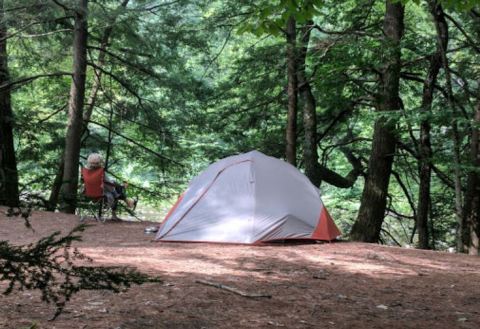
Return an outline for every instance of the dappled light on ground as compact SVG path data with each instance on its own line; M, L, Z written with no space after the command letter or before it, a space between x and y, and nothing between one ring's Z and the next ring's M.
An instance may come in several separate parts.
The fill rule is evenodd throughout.
M130 266L163 278L162 283L134 287L119 294L97 291L79 293L68 305L65 312L53 323L48 322L54 308L41 302L36 292L24 291L0 299L0 328L21 328L36 323L42 328L242 328L404 328L477 328L480 323L480 258L438 252L414 250L357 243L274 244L262 246L191 243L162 243L153 241L154 235L144 234L144 228L152 224L139 222L99 223L90 222L91 226L84 234L83 242L77 245L81 251L94 259L94 265ZM68 231L78 223L77 217L60 214L34 213L32 223L35 231L27 230L20 219L5 219L0 208L0 238L19 245L32 242L56 230ZM248 298L223 289L197 283L205 281L229 286L249 294L268 294L272 298Z
M271 271L262 271L267 269L259 267L258 259L267 256L273 261L295 264L302 264L314 268L332 268L354 274L358 272L363 272L370 277L381 277L387 275L397 278L408 276L418 276L421 271L414 269L422 266L423 258L413 257L402 257L396 260L385 258L372 252L365 253L365 250L355 255L343 255L324 257L329 251L322 251L323 245L307 246L308 251L314 250L318 255L305 255L306 250L305 246L299 246L291 247L289 251L290 255L286 256L282 253L275 254L274 248L238 246L232 245L225 246L206 244L196 244L194 248L183 249L178 243L168 243L154 242L149 246L139 246L135 242L131 246L123 245L112 247L81 247L80 250L94 259L99 263L112 265L117 264L131 265L150 272L159 272L172 274L188 272L190 274L241 275L252 275L253 270L255 277L274 277L281 278L281 273L276 274ZM432 266L445 271L451 270L447 264L431 264L423 263L424 270ZM353 248L354 244L348 244L348 248ZM336 249L343 247L335 245ZM257 261L248 261L257 259Z

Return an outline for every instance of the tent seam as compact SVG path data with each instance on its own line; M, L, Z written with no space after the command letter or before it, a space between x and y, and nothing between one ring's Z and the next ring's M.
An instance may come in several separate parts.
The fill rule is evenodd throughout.
M225 170L230 168L241 163L252 161L253 160L242 160L244 161L239 161L228 165L224 167L220 170L218 172L208 187L198 198L183 214L177 222L166 232L158 239L161 239L165 237L173 230L200 201L207 193L217 180L218 178Z

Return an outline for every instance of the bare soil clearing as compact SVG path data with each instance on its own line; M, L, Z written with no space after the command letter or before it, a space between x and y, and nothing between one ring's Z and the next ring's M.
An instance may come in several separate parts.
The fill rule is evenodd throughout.
M480 328L480 258L439 252L414 250L359 243L299 244L256 246L152 242L153 235L144 235L144 228L153 224L148 222L92 223L84 234L83 242L76 244L82 252L93 258L95 265L122 265L136 267L142 271L163 277L164 283L135 286L120 294L98 291L80 293L73 298L62 315L52 323L48 321L54 311L54 306L41 303L38 292L22 291L0 297L0 328L25 328L36 322L38 328L110 328L115 329L180 328L396 328ZM77 217L57 213L35 212L30 220L35 231L28 230L21 219L4 217L5 209L0 207L0 239L17 244L29 243L57 230L68 231L79 223ZM249 294L267 294L273 297L248 298L223 289L198 283L199 280L223 284Z

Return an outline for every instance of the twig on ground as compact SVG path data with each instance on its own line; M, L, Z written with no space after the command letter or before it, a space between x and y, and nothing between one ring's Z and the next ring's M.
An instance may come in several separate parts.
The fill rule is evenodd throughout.
M264 298L270 298L273 296L266 294L248 293L232 287L223 284L207 281L201 280L197 280L194 282L199 283L205 285L212 286L217 288L226 290L244 297L253 298L263 297Z

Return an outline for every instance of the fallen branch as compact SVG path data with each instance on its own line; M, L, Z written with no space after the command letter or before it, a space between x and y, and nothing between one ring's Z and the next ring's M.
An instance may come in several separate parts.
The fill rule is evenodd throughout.
M201 280L197 280L194 282L209 286L212 286L217 288L226 290L244 297L253 298L263 297L266 298L270 298L273 296L266 294L258 294L254 293L254 294L247 293L243 291L237 289L223 284L217 283Z

